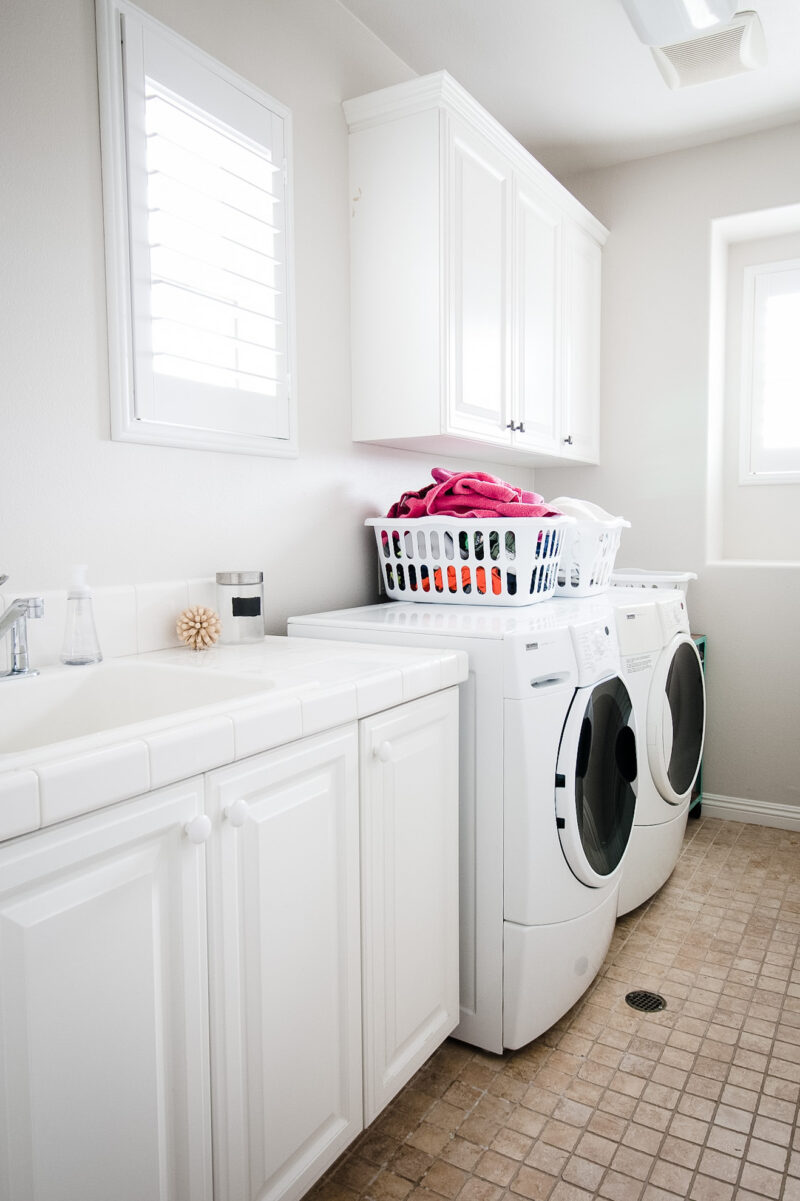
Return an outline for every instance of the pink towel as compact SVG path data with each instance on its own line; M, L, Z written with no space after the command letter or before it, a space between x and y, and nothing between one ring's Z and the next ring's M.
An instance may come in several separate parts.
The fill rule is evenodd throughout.
M539 517L558 516L560 512L547 506L540 495L525 491L483 472L451 472L442 468L433 468L432 473L434 482L420 490L404 492L399 501L392 505L387 514L389 518L404 517L412 518L437 515L466 518L515 517Z

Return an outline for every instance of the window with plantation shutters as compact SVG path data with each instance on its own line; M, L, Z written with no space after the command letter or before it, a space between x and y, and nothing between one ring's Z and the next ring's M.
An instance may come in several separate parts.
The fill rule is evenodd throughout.
M296 454L295 416L292 394L292 285L290 175L290 113L276 102L124 0L100 0L98 14L108 266L113 436L123 439L267 454Z

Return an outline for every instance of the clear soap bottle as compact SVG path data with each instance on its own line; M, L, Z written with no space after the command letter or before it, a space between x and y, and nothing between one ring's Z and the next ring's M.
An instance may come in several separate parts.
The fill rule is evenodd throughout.
M70 665L85 665L101 662L102 656L95 625L92 594L86 582L87 567L82 565L73 567L72 578L67 598L67 607L64 640L61 656L62 663Z

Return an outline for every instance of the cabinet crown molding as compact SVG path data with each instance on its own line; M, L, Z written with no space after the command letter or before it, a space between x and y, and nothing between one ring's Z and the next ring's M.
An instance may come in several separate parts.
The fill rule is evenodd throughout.
M609 230L595 217L515 138L446 71L442 70L342 102L350 134L381 125L388 121L435 109L461 118L489 138L507 157L514 168L532 184L558 200L560 207L603 246L608 236Z

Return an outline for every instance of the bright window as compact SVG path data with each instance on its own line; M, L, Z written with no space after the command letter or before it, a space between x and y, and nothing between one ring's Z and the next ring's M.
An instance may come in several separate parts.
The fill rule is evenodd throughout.
M750 266L744 270L743 291L741 442L740 478L742 482L797 482L800 478L800 259Z
M290 170L290 113L278 103L124 0L99 0L98 19L111 356L112 433L115 438L265 454L296 454L295 419L292 392L292 292Z

